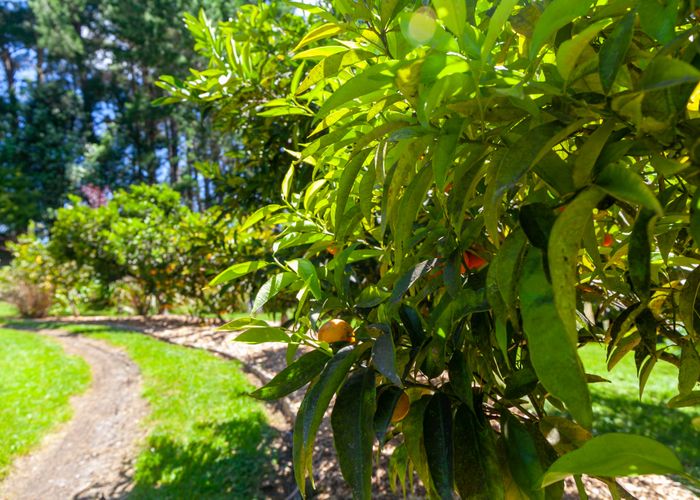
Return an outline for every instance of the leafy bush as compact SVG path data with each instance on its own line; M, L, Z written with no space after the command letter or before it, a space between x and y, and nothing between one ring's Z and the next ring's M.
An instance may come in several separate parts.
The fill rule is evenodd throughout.
M249 219L283 227L274 244L275 260L237 262L213 281L218 284L273 267L278 271L259 289L257 307L283 290L294 291L298 299L292 326L283 329L255 321L234 321L229 328L245 330L239 338L247 342L282 341L289 345L290 358L300 344L313 347L255 395L276 398L311 382L294 427L294 473L303 494L317 431L333 395L337 396L331 419L341 469L357 498L369 498L373 442L398 439L389 474L403 481L415 469L430 495L450 499L455 488L463 498L561 497L564 476L586 474L602 478L615 490L614 477L642 473L682 473L682 466L669 450L648 438L614 433L590 437L593 418L587 376L576 347L593 341L607 344L609 369L625 356L635 357L640 394L658 362L678 367L678 395L668 402L673 407L699 404L698 310L700 221L696 173L700 163L698 14L685 2L556 0L545 2L433 0L431 7L413 1L335 2L331 10L309 5L311 28L294 49L294 58L312 68L290 83L288 98L266 103L264 114L307 114L315 126L283 181L283 203L263 208ZM349 344L331 345L316 338L320 325L341 317L355 329ZM241 69L227 61L200 74L212 81ZM390 418L403 392L408 394L411 409L403 420ZM299 191L293 180L311 175L311 182Z
M74 196L71 205L58 210L56 220L46 241L38 238L34 230L20 237L18 243L12 246L15 258L8 272L7 291L25 315L38 316L44 315L52 304L79 315L81 308L99 309L114 306L129 313L144 314L184 308L194 315L221 314L230 309L248 310L257 275L235 286L207 287L216 270L242 254L268 257L272 230L241 229L236 218L217 208L204 213L194 213L181 203L179 194L165 185L137 185L128 190L117 191L107 203L87 205ZM278 301L281 309L285 303Z
M17 242L8 244L8 248L13 256L12 265L2 269L0 276L0 297L15 305L23 317L40 317L45 315L50 308L54 285L51 274L54 263L44 243L37 237L35 225L31 225L28 232L19 238Z

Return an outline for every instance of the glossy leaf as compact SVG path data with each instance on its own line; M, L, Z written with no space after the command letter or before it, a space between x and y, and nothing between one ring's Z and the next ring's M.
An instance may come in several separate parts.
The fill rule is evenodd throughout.
M281 342L286 343L290 341L290 337L284 329L270 326L251 326L238 335L234 340L238 342L253 344L257 344L271 342Z
M506 415L502 422L503 436L505 440L505 450L510 471L517 485L526 493L527 497L533 500L544 500L545 496L544 490L540 489L540 481L545 470L540 460L535 440L523 424L511 415Z
M513 145L508 148L498 163L485 193L485 220L487 229L493 238L497 233L497 221L500 211L500 203L502 198L534 164L541 156L547 150L552 146L552 138L561 127L558 123L552 122L539 126L528 132Z
M621 164L610 164L600 173L596 179L596 184L616 198L636 204L653 211L660 215L663 211L662 206L652 191L638 174Z
M689 394L700 380L700 355L695 347L691 342L686 342L681 349L680 363L678 379L678 390L681 395Z
M579 474L608 477L630 476L648 474L680 474L684 472L683 467L673 452L665 446L650 438L628 434L612 433L597 436L586 442L582 447L567 454L558 459L546 472L542 482L543 486L551 484L572 475Z
M440 497L444 499L452 498L452 491L454 479L453 427L451 403L449 397L440 392L432 396L426 407L423 422L423 432L426 455L432 481Z
M652 232L651 228L656 218L653 212L643 209L640 212L633 226L632 233L630 237L628 257L630 281L635 292L641 298L648 298L650 293L651 279L651 242L650 240Z
M303 47L313 42L325 39L340 33L344 30L340 25L330 23L319 26L306 34L293 50L293 52L296 52Z
M373 421L375 435L381 446L387 431L390 425L394 410L397 403L403 392L398 386L387 386L379 393L377 401L375 413Z
M679 298L679 315L684 324L687 331L697 339L700 334L700 266L694 269L687 277Z
M488 26L481 50L482 59L485 59L490 53L495 43L502 31L506 22L513 12L513 8L518 4L517 0L501 0L489 20Z
M266 400L273 400L287 395L299 389L305 385L320 373L330 358L324 351L315 350L303 355L298 359L278 373L275 377L262 387L249 394L257 399Z
M455 415L454 422L454 441L455 483L458 492L463 499L486 500L497 500L505 498L504 484L496 448L495 434L485 419L479 419L467 405L460 405Z
M577 340L567 332L555 306L553 290L546 278L542 261L542 252L534 248L529 248L523 266L519 290L523 328L526 335L532 364L543 386L554 396L563 401L576 420L586 428L590 428L592 423L592 413L590 396L584 371L577 353Z
M372 369L362 368L349 377L338 393L332 413L331 420L334 442L343 476L349 484L356 499L371 499L372 459L372 447L374 439L373 423L376 401L375 376Z
M545 42L561 28L576 18L586 14L592 2L591 0L553 0L546 8L537 22L530 43L529 58L533 60Z
M372 349L372 363L376 370L387 378L391 382L395 385L402 388L403 384L397 372L396 364L395 347L391 333L384 333L377 338Z
M636 19L636 12L633 10L625 15L616 25L601 47L599 54L599 73L603 89L606 94L610 92L620 67L624 61L625 56L632 40L634 24Z
M576 316L576 286L578 282L576 271L577 256L581 246L581 240L587 225L592 223L592 211L604 196L603 192L594 187L580 193L565 209L557 218L552 230L548 247L548 254L549 268L556 309L563 323L569 342L575 343L577 339Z
M310 387L299 408L295 421L293 433L293 458L295 479L301 493L305 495L305 479L307 471L311 471L312 456L316 434L330 401L342 384L349 370L370 345L369 342L358 346L348 346L340 350L324 368L315 384Z
M209 284L211 286L222 284L228 282L272 265L272 263L260 261L253 261L251 262L246 262L233 265L215 277Z
M274 276L264 283L259 289L252 306L252 312L258 311L271 299L298 279L296 273L284 272Z

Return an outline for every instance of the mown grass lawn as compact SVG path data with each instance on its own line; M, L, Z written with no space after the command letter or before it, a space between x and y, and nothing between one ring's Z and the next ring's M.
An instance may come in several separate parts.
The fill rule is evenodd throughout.
M0 301L0 321L10 319L15 317L19 314L17 308L13 305L6 302Z
M666 402L677 393L677 369L665 362L658 362L649 378L641 400L639 399L638 380L633 355L629 354L616 365L611 372L607 371L604 346L589 344L579 351L587 372L604 377L614 383L597 383L591 385L594 409L594 429L595 433L616 432L625 432L641 434L658 440L674 450L691 475L700 478L700 430L694 427L693 419L700 416L700 408L695 407L676 409L667 408Z
M57 424L68 420L73 415L68 398L87 389L90 378L90 367L80 358L66 355L60 345L51 340L30 332L0 329L0 478L7 474L12 459L26 452ZM3 312L8 310L0 303Z
M87 334L124 348L141 369L144 386L144 395L150 405L151 413L146 422L149 430L147 440L136 464L135 487L130 498L234 498L247 499L260 497L260 484L275 456L269 444L274 432L268 425L262 405L245 394L252 388L241 371L238 363L222 360L205 352L164 343L141 334L126 332L92 325L61 327L75 333Z

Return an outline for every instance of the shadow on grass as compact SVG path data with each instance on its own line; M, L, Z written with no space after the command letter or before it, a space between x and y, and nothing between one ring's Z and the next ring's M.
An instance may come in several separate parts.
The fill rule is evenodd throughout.
M685 467L687 472L696 478L700 477L700 432L693 427L692 420L695 415L690 412L669 408L662 404L653 404L643 403L637 400L607 395L594 395L593 399L595 419L595 430L597 434L612 432L634 433L655 439L671 448L677 455Z
M280 476L274 471L280 450L272 445L278 432L266 424L261 414L244 419L235 419L219 424L199 423L197 427L198 438L187 442L178 442L167 436L155 434L149 437L146 447L148 451L139 457L134 489L128 497L137 499L172 498L243 499L285 496L291 479Z

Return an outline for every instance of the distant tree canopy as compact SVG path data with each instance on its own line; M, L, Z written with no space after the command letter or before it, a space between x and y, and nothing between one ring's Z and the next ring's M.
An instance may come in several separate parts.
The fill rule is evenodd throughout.
M4 70L0 95L0 236L11 237L25 230L30 220L51 221L57 208L84 183L109 187L113 190L142 182L150 183L167 182L181 193L184 202L197 211L221 203L234 210L245 209L247 203L269 202L277 182L266 182L264 172L278 179L282 166L289 163L283 148L289 135L285 126L277 126L269 119L245 119L253 114L240 114L244 119L229 123L226 135L212 125L212 117L217 110L203 99L190 106L154 106L153 101L165 94L153 84L161 74L185 75L198 54L212 60L221 55L203 54L194 44L182 20L185 13L206 10L213 23L226 19L230 36L253 40L261 47L286 48L304 26L300 16L281 16L281 7L265 5L263 18L252 19L248 12L237 14L244 1L202 0L29 0L25 2L0 1L0 56ZM271 99L279 82L263 82L252 91L261 93L261 101ZM288 33L270 24L269 19L280 17L290 29ZM258 67L261 75L274 72L264 70L265 62ZM252 151L271 151L262 156ZM242 102L252 102L249 95Z

